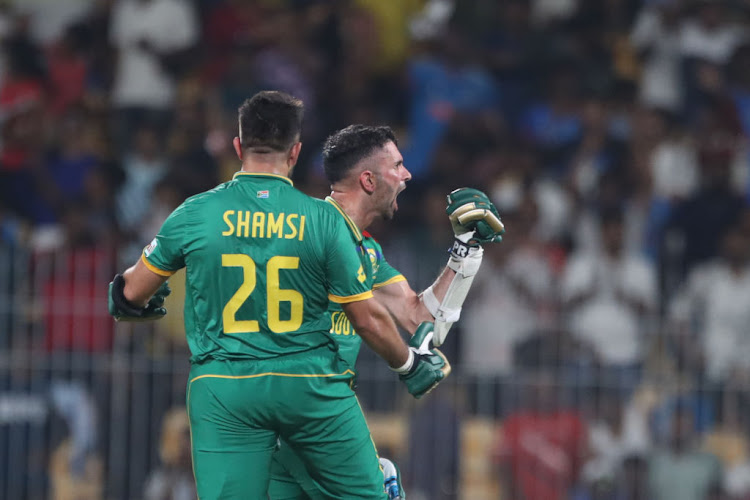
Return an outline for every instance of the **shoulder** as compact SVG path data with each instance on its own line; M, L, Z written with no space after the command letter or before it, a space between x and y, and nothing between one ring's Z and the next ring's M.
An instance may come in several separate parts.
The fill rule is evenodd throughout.
M311 205L313 209L320 213L320 215L326 218L339 219L339 218L343 219L342 215L337 208L337 207L323 199L314 198L308 196L303 193L299 193L309 198Z
M174 210L173 214L193 212L203 207L217 198L222 191L225 191L228 183L224 183L210 190L193 195L187 198Z

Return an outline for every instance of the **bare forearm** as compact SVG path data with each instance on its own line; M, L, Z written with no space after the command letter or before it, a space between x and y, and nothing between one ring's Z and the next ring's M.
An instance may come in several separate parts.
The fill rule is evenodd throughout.
M369 347L387 362L393 368L401 367L407 362L409 355L408 347L403 340L387 310L375 300L370 300L348 304L342 304L344 311L357 332Z
M138 262L123 273L125 284L123 291L123 295L131 304L142 307L146 305L148 301L167 278L156 274L151 271L139 260Z
M376 290L375 295L379 302L384 305L399 326L411 334L413 334L422 322L431 321L435 319L425 305L422 295L414 292L406 281L401 281ZM433 291L438 301L442 301L455 274L452 269L446 267L432 285Z

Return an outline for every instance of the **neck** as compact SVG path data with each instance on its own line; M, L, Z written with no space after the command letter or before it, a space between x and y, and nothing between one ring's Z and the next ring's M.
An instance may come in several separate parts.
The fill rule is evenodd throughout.
M263 173L274 174L289 178L292 170L287 162L287 156L284 154L277 154L273 153L265 154L256 154L246 153L242 163L241 171L251 173Z
M376 212L367 208L366 199L362 199L366 194L346 190L338 187L334 187L330 195L341 207L347 215L357 226L360 230L364 230L371 225L377 216Z

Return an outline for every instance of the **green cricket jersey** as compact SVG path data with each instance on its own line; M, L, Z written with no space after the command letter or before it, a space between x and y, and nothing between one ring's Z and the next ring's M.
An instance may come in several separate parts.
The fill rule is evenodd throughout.
M388 264L384 257L380 244L370 235L366 232L361 232L354 222L349 218L337 202L332 197L327 197L326 201L335 207L346 222L352 237L357 246L360 258L365 274L365 285L370 289L376 289L392 283L405 280L404 276ZM354 368L361 345L362 339L353 329L340 304L332 300L329 305L329 310L331 314L331 331L339 345L340 355Z
M270 359L314 349L331 343L329 302L344 303L370 298L372 294L359 252L353 244L350 230L333 205L310 197L295 189L289 179L278 175L238 172L232 180L188 199L169 216L152 242L143 250L142 261L155 273L167 276L186 266L185 330L193 364L209 359Z

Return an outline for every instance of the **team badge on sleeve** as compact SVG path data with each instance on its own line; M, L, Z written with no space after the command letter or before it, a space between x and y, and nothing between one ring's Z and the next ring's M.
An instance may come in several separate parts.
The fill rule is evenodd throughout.
M148 258L153 251L156 247L157 247L158 243L156 238L154 238L149 245L144 248L144 255Z

